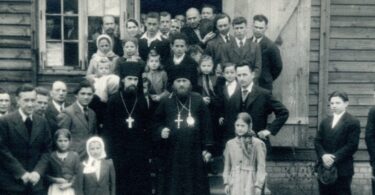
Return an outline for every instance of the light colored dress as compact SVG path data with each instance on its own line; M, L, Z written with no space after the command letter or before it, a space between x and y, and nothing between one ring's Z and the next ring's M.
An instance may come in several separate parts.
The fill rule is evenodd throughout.
M248 151L246 156L243 150L244 146L241 142L240 138L236 137L228 141L224 153L224 170L223 174L224 184L230 185L230 195L255 195L255 187L262 189L264 185L266 176L266 147L263 141L252 136Z

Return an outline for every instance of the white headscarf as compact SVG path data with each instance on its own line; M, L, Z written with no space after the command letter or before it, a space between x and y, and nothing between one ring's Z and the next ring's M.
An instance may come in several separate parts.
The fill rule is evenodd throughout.
M88 160L85 162L83 162L84 167L83 172L85 174L96 173L97 179L99 179L100 175L100 170L101 160L105 158L106 158L105 146L102 138L98 137L99 136L94 136L87 140L86 144L86 148L88 156ZM95 158L91 155L89 151L89 147L92 142L98 142L101 144L102 148L101 155L98 157L100 158Z

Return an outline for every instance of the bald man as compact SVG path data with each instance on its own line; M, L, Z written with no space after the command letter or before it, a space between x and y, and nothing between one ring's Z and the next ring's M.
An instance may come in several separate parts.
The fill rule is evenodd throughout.
M113 44L112 49L113 47L113 52L119 56L123 56L123 52L122 43L119 37L119 35L120 34L116 33L116 29L118 26L115 21L115 17L112 15L106 15L102 17L102 29L101 34L105 34L106 34L112 38L112 42ZM96 39L100 34L98 33L96 33L93 37L93 38L96 43ZM95 53L97 48L95 43Z
M51 101L49 101L48 106L45 112L45 116L51 130L51 135L54 135L55 131L58 130L57 119L58 114L62 112L67 106L66 103L67 89L67 85L62 81L55 81L52 85L50 93L51 99Z
M188 38L188 41L189 45L193 45L193 44L201 46L203 48L205 48L207 42L213 38L215 37L215 33L212 32L213 28L213 23L211 20L207 20L207 19L202 20L201 17L199 10L196 8L189 8L186 12L186 26L181 29L181 32L185 34Z

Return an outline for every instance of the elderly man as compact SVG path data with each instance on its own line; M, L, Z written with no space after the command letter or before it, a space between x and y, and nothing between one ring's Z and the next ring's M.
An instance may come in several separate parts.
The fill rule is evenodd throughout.
M52 85L51 92L50 90L51 101L49 101L45 114L46 119L50 127L51 132L51 136L52 135L57 131L59 127L58 128L57 116L64 110L67 105L66 104L67 88L66 84L62 81L55 81Z
M10 108L11 102L10 96L8 92L2 88L0 88L0 116L6 116L4 115L8 114Z
M112 49L113 47L113 52L119 56L123 56L123 50L122 43L120 39L118 34L116 34L116 31L117 25L115 22L115 17L112 15L104 15L102 19L102 30L101 34L105 34L106 34L112 38L112 42L113 44ZM96 42L96 38L100 35L99 33L96 33L92 36L94 41ZM95 52L96 50L96 44L94 50Z

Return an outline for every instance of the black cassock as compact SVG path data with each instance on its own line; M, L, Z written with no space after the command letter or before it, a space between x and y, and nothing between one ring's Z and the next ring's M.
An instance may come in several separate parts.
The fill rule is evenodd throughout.
M159 142L160 146L159 155L161 159L161 175L159 178L159 194L164 195L209 195L209 187L208 178L203 159L202 152L212 146L212 135L210 114L200 95L194 92L191 95L191 114L195 121L194 126L189 126L187 122L189 103L189 97L181 101L187 109L182 109L180 119L183 120L180 124L180 129L177 123L179 109L181 110L182 106L177 107L178 103L175 95L172 95L162 100L158 108L155 113L154 120L154 131L153 136L155 141ZM167 140L161 139L161 132L164 127L168 127L171 131L169 138Z
M103 135L107 144L109 156L113 159L116 172L116 190L118 195L147 195L151 194L151 184L149 164L150 145L151 139L150 133L147 130L147 124L149 124L149 117L147 111L147 104L142 94L137 96L137 102L133 112L131 115L134 120L132 124L132 128L129 128L127 120L135 102L135 95L127 94L123 92L118 92L109 99ZM128 110L127 112L122 101L120 93L122 93Z

